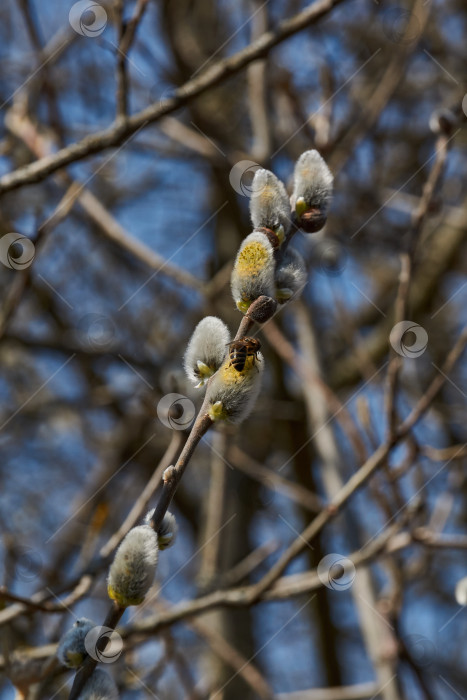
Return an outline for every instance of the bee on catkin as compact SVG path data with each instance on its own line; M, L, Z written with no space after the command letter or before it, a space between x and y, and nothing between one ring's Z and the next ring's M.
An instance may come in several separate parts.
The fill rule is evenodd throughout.
M203 386L207 379L214 374L223 362L226 352L226 346L230 340L229 330L222 320L213 316L208 316L200 321L193 332L184 356L184 368L189 380L198 388Z
M245 337L232 341L229 345L229 353L230 365L233 365L238 372L242 372L249 358L253 357L253 366L258 358L258 353L261 347L261 343L258 339L249 337Z
M236 424L242 422L250 413L256 401L260 388L264 362L263 358L257 346L251 347L251 338L235 341L231 345L235 347L211 381L207 391L207 398L209 406L208 413L213 421L222 420ZM237 357L241 342L246 343L246 351Z
M274 298L275 285L274 280L275 264L273 247L265 234L258 232L254 232L245 238L238 252L232 273L231 282L232 294L238 309L245 314L252 302L262 295Z
M142 525L134 528L129 531L118 548L109 570L108 581L108 596L123 607L131 605L139 605L144 599L153 582L158 558L158 536L149 525Z
M310 150L303 153L296 163L294 173L294 189L291 198L292 209L295 213L298 225L304 232L311 233L321 230L326 222L328 205L332 195L333 176L324 160L316 150Z

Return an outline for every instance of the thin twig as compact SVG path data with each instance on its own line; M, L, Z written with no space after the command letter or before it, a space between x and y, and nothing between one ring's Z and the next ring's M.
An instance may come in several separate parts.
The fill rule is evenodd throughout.
M131 116L124 122L117 122L106 129L87 136L87 137L35 162L22 167L0 178L0 195L23 185L41 181L59 169L107 149L121 145L135 133L180 108L199 95L240 71L253 61L266 55L273 48L291 36L317 21L327 14L344 0L318 0L294 16L281 22L275 31L267 32L251 44L229 57L218 61L174 91L173 96L161 102L158 102Z
M189 626L208 643L213 652L218 656L236 672L253 690L257 697L267 700L273 700L273 692L269 685L253 663L245 657L220 634L214 629L201 620L191 620Z
M462 354L467 344L467 326L463 331L448 355L439 372L411 412L395 433L400 437L406 435L415 425L426 411L437 394L446 382L446 377L450 372Z
M306 509L314 513L320 512L324 504L317 494L313 493L301 485L287 479L278 474L272 469L265 467L242 450L238 446L234 445L230 449L227 455L228 461L232 462L233 466L264 485L268 488L272 488L285 495Z
M115 0L115 6L116 20L118 36L117 63L116 72L117 87L116 96L116 114L117 120L121 120L125 121L128 113L128 93L129 87L128 83L127 62L127 56L122 47L124 37L126 33L126 26L124 18L124 0Z

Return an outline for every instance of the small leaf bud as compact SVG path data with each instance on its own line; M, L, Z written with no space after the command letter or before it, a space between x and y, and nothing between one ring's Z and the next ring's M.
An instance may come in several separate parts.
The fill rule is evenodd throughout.
M246 315L257 323L262 324L272 318L277 308L277 304L276 300L270 297L262 295L251 304Z

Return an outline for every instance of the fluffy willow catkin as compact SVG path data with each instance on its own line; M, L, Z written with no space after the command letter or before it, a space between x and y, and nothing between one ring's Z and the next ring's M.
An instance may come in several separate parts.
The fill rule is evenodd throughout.
M250 200L250 214L254 228L265 227L272 230L277 236L277 242L280 246L291 225L291 213L290 202L284 185L271 171L264 169L260 169L256 171L252 184L252 192Z
M265 234L258 232L253 232L245 238L237 255L232 273L231 282L232 294L238 308L242 313L246 313L251 303L261 296L274 297L275 285L274 280L275 264L273 247Z
M93 621L86 618L79 618L73 625L62 637L58 643L57 652L57 656L60 662L64 665L71 668L78 668L83 662L84 658L87 653L85 646L85 640L86 636L96 625Z
M208 413L213 421L224 420L230 423L237 424L243 421L250 413L259 394L264 363L262 354L258 353L257 358L253 355L247 356L243 370L238 371L228 358L210 382L207 394L207 398L209 405Z
M300 295L306 283L307 273L305 263L301 255L293 248L289 247L286 252L282 261L278 266L276 270L275 280L276 284L276 300L282 304Z
M184 358L184 368L189 380L197 387L203 386L206 380L215 373L222 363L226 353L226 347L230 340L230 334L228 328L222 320L213 316L208 316L199 322L194 331L188 344Z
M108 596L123 607L140 604L144 599L153 582L158 558L158 536L150 526L146 524L132 528L120 544L109 570L108 581Z
M306 232L314 232L319 230L325 225L328 205L332 195L333 181L333 176L324 160L316 150L310 150L303 153L296 163L294 173L294 188L291 200L291 205L295 212L299 226Z
M111 676L104 670L96 668L85 684L79 696L79 700L119 700L118 690Z
M174 544L178 530L178 528L175 517L171 512L167 511L164 516L160 527L157 533L158 539L158 546L161 551L170 547ZM151 509L146 515L144 519L145 524L149 525L156 509Z

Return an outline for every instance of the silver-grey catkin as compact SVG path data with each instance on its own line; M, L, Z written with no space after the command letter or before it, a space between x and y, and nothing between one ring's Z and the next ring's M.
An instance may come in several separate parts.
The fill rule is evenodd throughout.
M178 527L175 516L171 512L167 511L164 516L160 527L157 533L159 549L162 550L169 548L174 544L178 531ZM156 509L152 509L145 515L144 522L149 525Z
M196 327L189 341L184 358L184 368L189 380L196 386L202 386L207 379L219 368L225 357L230 339L230 331L222 320L213 316L208 316L201 320Z
M306 283L307 273L305 263L301 255L295 249L288 247L283 259L276 269L276 298L279 303L284 303L300 295Z
M109 673L100 668L96 668L84 686L79 696L79 700L119 700L119 693L116 685Z
M57 652L57 656L60 662L65 666L74 668L79 667L82 663L86 654L85 642L86 634L97 625L93 621L86 618L79 618L73 625L62 637L58 643Z
M281 243L291 224L291 213L290 202L284 185L271 171L264 169L258 169L255 174L252 184L252 192L250 200L250 214L254 227L266 227L274 231L279 237L279 243Z
M292 208L297 209L297 205L299 201L303 201L303 207L314 207L326 211L329 202L332 195L333 181L333 176L326 163L317 150L308 150L302 154L296 163L294 173L294 188L291 200ZM300 214L300 210L296 213Z
M153 582L158 558L158 536L149 525L142 525L131 529L120 544L110 568L108 578L108 593L110 597L123 607L141 604Z

